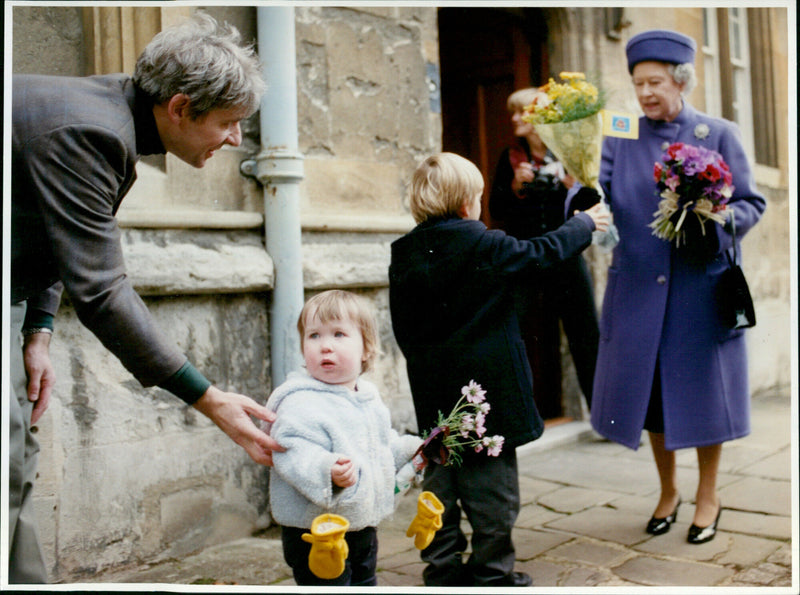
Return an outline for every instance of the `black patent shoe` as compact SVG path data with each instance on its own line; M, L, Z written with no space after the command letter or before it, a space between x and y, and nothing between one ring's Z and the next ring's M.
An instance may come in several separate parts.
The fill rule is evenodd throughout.
M699 527L693 523L689 529L687 539L688 543L693 544L702 544L710 541L715 537L718 523L721 513L722 508L720 502L718 513L713 523L706 527Z
M650 519L646 528L646 532L652 535L661 535L669 531L672 523L676 522L678 509L681 503L681 498L679 497L678 501L672 513L667 516L662 518L658 518L654 516Z

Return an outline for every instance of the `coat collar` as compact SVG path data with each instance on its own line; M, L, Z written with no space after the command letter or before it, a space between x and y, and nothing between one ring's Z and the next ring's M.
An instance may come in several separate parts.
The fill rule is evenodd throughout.
M164 154L166 151L160 138L153 113L153 101L149 96L131 81L129 84L133 87L133 98L132 109L134 116L136 140L136 149L137 155L141 155Z
M643 115L643 119L646 125L654 136L672 141L676 136L680 129L690 124L696 120L698 112L685 100L683 100L683 106L680 112L675 119L670 122L652 120Z

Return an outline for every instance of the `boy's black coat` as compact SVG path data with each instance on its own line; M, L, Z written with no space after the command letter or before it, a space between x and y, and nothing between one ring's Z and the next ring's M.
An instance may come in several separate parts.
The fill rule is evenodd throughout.
M392 244L390 270L390 308L395 337L407 361L408 374L420 433L436 425L438 411L448 414L461 394L461 388L473 379L485 389L491 408L486 421L487 435L503 435L507 447L514 447L538 438L544 429L533 399L532 377L519 327L520 292L536 281L536 271L579 253L591 243L593 224L588 215L578 214L557 230L533 239L520 241L498 230L488 230L482 222L457 218L426 221Z

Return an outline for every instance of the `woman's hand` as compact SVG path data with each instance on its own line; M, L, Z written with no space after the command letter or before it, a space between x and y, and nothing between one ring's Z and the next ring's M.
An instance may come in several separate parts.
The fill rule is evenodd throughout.
M529 162L522 162L514 169L514 178L511 184L512 189L518 197L523 188L523 184L533 182L534 178L534 172L533 165Z
M346 457L339 457L331 469L331 477L334 484L339 487L346 488L355 485L357 477L356 468L352 461Z

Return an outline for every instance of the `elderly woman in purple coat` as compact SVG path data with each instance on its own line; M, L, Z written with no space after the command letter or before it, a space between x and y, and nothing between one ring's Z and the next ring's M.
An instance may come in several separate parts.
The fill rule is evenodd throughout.
M592 425L601 435L636 450L643 429L648 430L661 488L659 501L645 530L654 535L666 533L676 518L681 499L676 478L675 449L696 447L699 473L693 522L688 533L689 543L702 543L714 538L721 508L716 486L722 443L749 434L749 394L744 331L727 329L719 317L714 291L720 276L729 265L724 252L732 249L731 221L705 223L706 235L695 233L684 250L653 235L650 226L659 201L652 171L668 145L676 142L705 147L721 154L733 173L734 192L728 204L733 210L737 239L745 235L761 217L767 205L757 189L735 124L697 112L684 98L694 84L695 41L674 31L651 30L632 37L626 47L629 71L644 116L639 119L639 139L605 138L600 179L619 231L620 241L614 250L600 321L601 338L593 390Z

